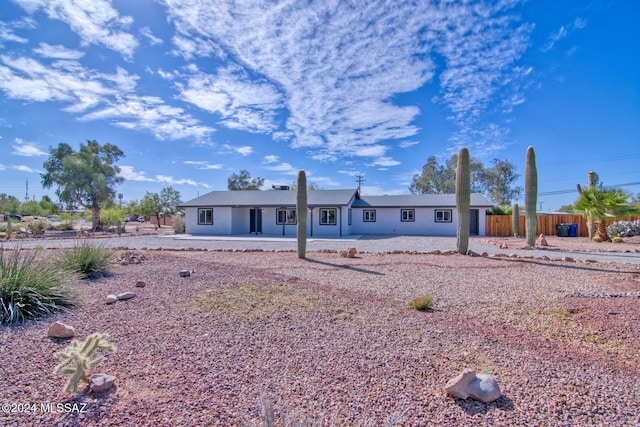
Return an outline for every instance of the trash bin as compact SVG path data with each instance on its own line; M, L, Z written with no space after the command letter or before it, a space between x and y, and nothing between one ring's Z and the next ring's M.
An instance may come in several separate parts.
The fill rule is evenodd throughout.
M578 224L573 223L568 225L570 226L569 231L568 237L577 237Z
M566 224L560 223L562 224L557 224L556 226L558 237L569 237L570 225L571 224Z

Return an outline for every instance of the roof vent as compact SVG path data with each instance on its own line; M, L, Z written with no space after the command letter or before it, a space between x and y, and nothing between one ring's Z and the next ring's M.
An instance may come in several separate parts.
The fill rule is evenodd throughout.
M277 185L272 185L272 190L283 190L285 191L290 190L290 186L286 185L281 185L275 186Z

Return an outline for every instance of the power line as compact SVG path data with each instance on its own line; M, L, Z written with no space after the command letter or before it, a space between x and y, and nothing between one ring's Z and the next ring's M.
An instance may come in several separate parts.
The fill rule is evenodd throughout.
M567 190L561 190L546 192L538 193L538 196L544 196L564 194L574 193L578 190L574 188L575 189ZM640 185L640 182L634 182L630 183L611 185L605 185L604 187L607 189L612 189L631 186Z

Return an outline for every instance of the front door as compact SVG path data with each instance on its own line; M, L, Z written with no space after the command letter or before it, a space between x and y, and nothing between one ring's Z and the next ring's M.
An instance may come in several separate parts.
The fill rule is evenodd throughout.
M479 210L477 209L470 209L470 235L479 235Z
M251 208L250 211L250 233L262 234L262 210L259 208Z

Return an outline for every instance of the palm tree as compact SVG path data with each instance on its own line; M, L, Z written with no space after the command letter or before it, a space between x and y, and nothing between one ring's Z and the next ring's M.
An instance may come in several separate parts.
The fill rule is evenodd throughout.
M592 219L596 224L596 235L604 241L608 241L606 218L613 218L630 214L637 212L637 208L628 201L628 196L620 190L611 190L592 188L582 190L580 198L575 205L575 209L583 213L588 219Z

